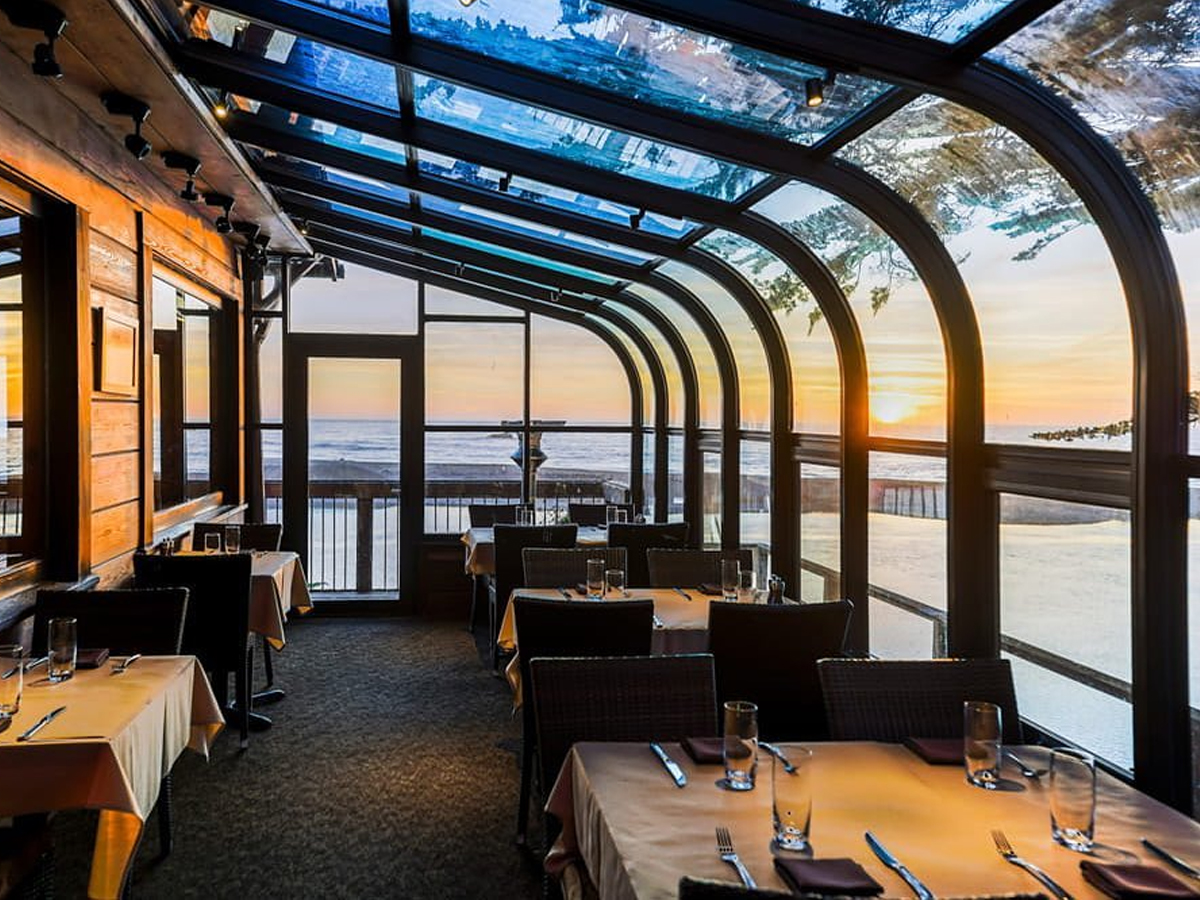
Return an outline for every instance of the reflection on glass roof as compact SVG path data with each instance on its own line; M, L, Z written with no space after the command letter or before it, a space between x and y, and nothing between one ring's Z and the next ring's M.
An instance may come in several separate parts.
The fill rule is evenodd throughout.
M1008 0L798 0L804 5L809 5L831 12L949 42L956 41L1008 5Z
M813 142L884 91L885 85L852 75L841 76L819 108L806 106L805 80L824 76L824 69L598 3L564 3L559 0L526 0L520 4L463 4L458 0L412 0L409 5L412 34L435 39L478 53L614 92L622 97L709 118L739 127L749 127L794 141Z
M593 271L577 267L488 243L434 229L423 227L420 232L428 237L509 259L513 261L607 285L615 284L618 280Z
M302 0L288 0L297 5L313 6L334 11L369 22L385 25L389 23L390 19L387 0Z
M251 101L236 96L230 98L239 115L251 116L257 124L267 126L283 134L293 133L302 138L316 141L335 148L357 152L376 159L402 165L406 164L406 149L404 144L316 118L295 113L270 104Z
M314 89L394 111L399 109L396 70L388 64L324 44L244 20L216 10L201 6L190 20L191 35L196 38L212 40L230 47L239 53L275 64L281 78L306 88Z
M501 97L414 73L415 106L418 116L520 147L553 154L565 160L730 202L768 177L766 173L649 140Z
M367 221L404 233L411 233L412 227L408 221L358 207L296 192L289 189L276 187L275 192L282 202L300 203L325 209L337 214Z
M710 233L696 243L696 248L712 253L733 267L754 286L773 311L793 312L802 304L812 304L814 299L804 282L781 260L766 248L741 235L718 229Z
M274 167L313 181L313 190L319 195L321 182L364 193L402 205L408 205L411 196L408 191L390 183L352 172L249 144L240 144L250 157L257 162L268 163ZM270 181L270 172L266 179Z

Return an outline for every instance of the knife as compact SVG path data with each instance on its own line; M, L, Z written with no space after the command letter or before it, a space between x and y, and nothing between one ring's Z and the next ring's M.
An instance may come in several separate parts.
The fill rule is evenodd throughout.
M685 591L681 588L676 586L672 589L686 600L690 602L692 601L692 597Z
M909 886L914 892L918 900L935 900L934 896L922 882L918 879L895 857L885 848L871 832L867 831L864 835L866 841L878 858L887 866L898 874Z
M789 774L795 774L797 770L795 765L791 763L782 750L773 744L760 740L758 746L765 750L770 754L778 759L782 764L785 772Z
M678 787L682 788L687 785L687 777L679 765L673 760L668 755L657 742L650 742L649 747L664 766L675 782Z
M571 595L566 588L561 587L557 588L563 598L563 599L569 601L573 599Z
M66 710L66 706L60 706L45 715L37 722L16 738L17 742L24 742L30 740L44 727L54 720L55 718Z
M1200 879L1200 870L1189 864L1168 851L1156 845L1146 838L1142 838L1141 841L1146 848L1185 874L1193 878Z

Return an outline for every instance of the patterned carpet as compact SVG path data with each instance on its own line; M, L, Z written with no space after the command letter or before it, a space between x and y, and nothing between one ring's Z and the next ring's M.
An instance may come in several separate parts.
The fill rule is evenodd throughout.
M158 862L157 823L152 815L136 864L132 893L138 898L306 898L351 897L442 898L540 898L540 870L533 856L514 844L520 722L510 716L508 687L481 663L481 651L458 623L422 619L312 619L289 626L289 647L275 658L277 683L289 691L286 700L265 710L276 722L272 730L251 736L250 750L239 753L236 734L221 735L209 761L187 752L175 767L174 853ZM96 814L81 812L56 816L59 897L84 897Z

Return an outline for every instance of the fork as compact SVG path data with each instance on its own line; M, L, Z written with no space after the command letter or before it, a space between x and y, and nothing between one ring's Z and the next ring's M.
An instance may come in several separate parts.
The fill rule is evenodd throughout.
M754 880L738 856L734 849L728 828L719 825L716 829L716 836L718 852L722 861L734 866L744 886L754 890L757 886Z
M998 853L1008 862L1021 868L1041 882L1057 900L1074 900L1071 896L1048 875L1037 866L1023 859L1016 854L1004 833L998 829L994 829L991 833Z

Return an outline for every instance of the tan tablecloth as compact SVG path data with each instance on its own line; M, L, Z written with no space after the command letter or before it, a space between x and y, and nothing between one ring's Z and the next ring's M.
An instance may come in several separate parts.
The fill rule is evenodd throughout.
M652 599L657 620L652 634L651 653L657 655L703 652L708 650L708 633L707 628L709 603L716 598L705 595L694 589L685 589L686 597L673 589L630 588L624 600ZM518 646L512 599L519 596L567 601L559 590L522 588L513 592L502 620L497 641L498 646L506 652L516 652ZM514 655L506 669L506 675L514 694L514 705L519 707L521 703L520 671L518 657ZM572 602L594 602L578 596L572 592Z
M467 575L490 575L495 573L494 529L490 527L469 528L460 538L466 548L465 571ZM607 531L603 528L592 526L582 526L577 531L577 546L605 546L607 542Z
M161 781L185 747L204 754L224 723L205 674L193 656L144 657L123 674L113 677L109 664L95 670L82 670L66 683L50 684L41 668L28 674L21 708L6 731L0 733L0 817L64 809L87 808L100 810L88 894L92 898L117 898L141 836L145 818L157 800ZM68 708L29 742L17 743L16 737L59 705Z
M1046 786L1010 775L1027 787L1023 792L986 791L967 785L961 767L927 765L902 746L870 743L804 744L814 751L812 841L816 858L853 857L893 896L910 897L911 891L869 851L862 834L868 829L939 897L1039 890L1038 882L997 855L989 832L994 828L1003 829L1018 853L1045 870L1078 900L1103 896L1083 880L1078 866L1082 856L1057 845L1050 837ZM545 808L564 822L564 833L546 863L557 869L573 859L582 859L603 900L665 900L676 897L678 880L684 875L736 882L736 873L716 856L714 830L719 824L729 827L737 851L761 888L786 889L771 863L770 757L760 753L759 784L751 793L732 793L715 788L721 766L697 766L676 743L663 746L688 774L689 785L679 790L645 744L580 743L570 752ZM1200 844L1200 825L1105 774L1099 777L1096 839L1104 845L1100 859L1160 863L1140 847L1142 835L1194 861ZM1047 751L1031 748L1020 755L1040 764Z
M303 614L311 610L312 603L305 575L298 555L291 551L255 552L252 565L252 589L250 613L250 631L265 636L276 650L284 648L286 642L284 627L288 612L293 609Z

